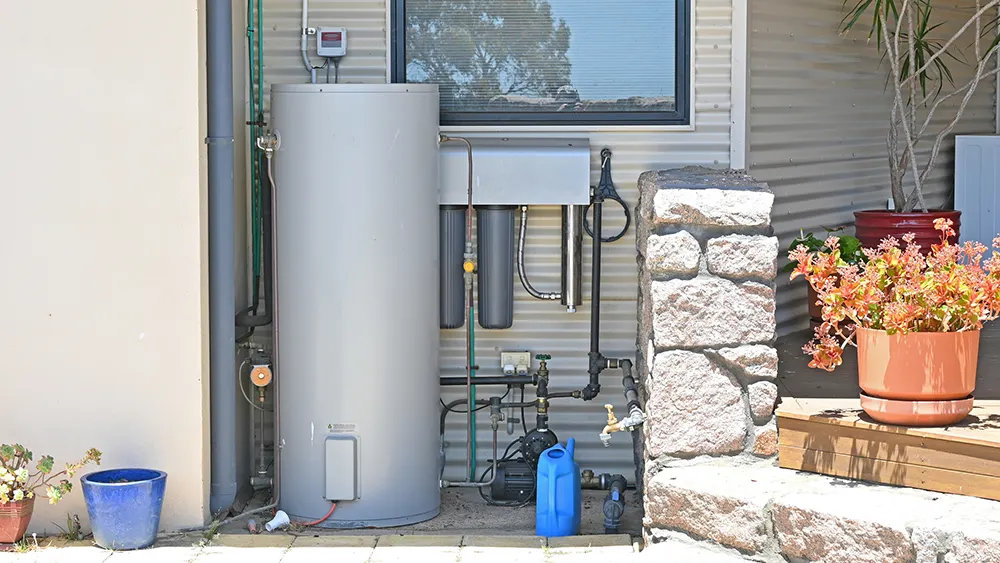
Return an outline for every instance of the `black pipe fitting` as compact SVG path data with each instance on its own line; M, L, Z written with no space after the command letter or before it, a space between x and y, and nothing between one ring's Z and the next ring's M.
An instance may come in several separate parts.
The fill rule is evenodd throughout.
M549 395L547 386L548 382L547 377L539 377L537 382L536 395L536 428L543 430L547 428L548 414L548 401Z
M623 377L622 382L624 390L624 395L627 401L629 412L634 408L641 408L638 391L632 372L633 363L628 359L624 359L619 362Z
M573 391L559 392L555 393L551 393L548 395L548 399L563 398L571 398L578 399L582 398L582 390L575 390Z
M619 474L609 475L605 474L601 476L601 482L602 488L607 488L609 492L604 500L603 509L605 534L615 534L619 533L621 526L621 521L624 514L625 507L624 494L627 484L625 477Z
M274 242L272 235L273 210L271 203L271 192L273 188L266 172L268 164L263 153L259 156L264 172L261 176L262 230L262 244L263 258L262 271L265 314L257 315L258 303L254 303L237 313L234 324L238 327L251 329L246 335L247 339L252 335L252 328L269 325L273 321L274 305L274 285L272 265L274 258ZM255 286L252 295L256 297L260 279L254 279Z
M589 361L588 373L589 375L589 383L581 392L583 400L591 400L597 397L601 391L600 376L607 365L607 360L599 351L593 350L588 353Z
M534 376L492 376L488 377L480 376L476 376L471 379L472 385L505 385L509 386L528 385L532 385L536 382ZM465 386L467 382L466 377L440 377L440 386Z

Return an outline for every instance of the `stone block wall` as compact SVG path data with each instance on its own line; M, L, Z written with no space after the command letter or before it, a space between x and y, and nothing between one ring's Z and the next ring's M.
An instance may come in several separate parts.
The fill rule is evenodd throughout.
M777 353L773 346L775 335L775 285L778 245L769 223L774 197L767 186L742 173L693 167L675 170L646 172L639 179L640 200L637 212L637 244L639 256L639 369L648 419L644 428L645 481L649 482L658 469L678 460L706 456L728 456L737 464L740 457L773 457L778 450L774 411L777 400ZM647 517L652 502L646 497Z

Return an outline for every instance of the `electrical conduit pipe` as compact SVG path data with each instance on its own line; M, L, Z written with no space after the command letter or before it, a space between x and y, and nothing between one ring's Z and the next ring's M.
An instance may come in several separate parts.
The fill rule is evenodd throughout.
M301 27L301 42L300 47L303 63L306 69L310 74L310 80L313 85L317 82L316 74L316 69L309 60L308 47L308 18L309 4L308 0L302 0Z

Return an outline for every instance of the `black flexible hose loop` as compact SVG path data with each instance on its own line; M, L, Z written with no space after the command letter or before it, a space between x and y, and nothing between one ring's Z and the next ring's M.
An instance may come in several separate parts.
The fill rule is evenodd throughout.
M631 211L626 203L619 195L614 186L611 174L611 162L612 152L607 147L601 150L602 166L602 172L600 181L595 191L592 206L594 202L602 202L606 200L616 201L622 208L625 216L625 225L619 233L613 236L607 238L601 237L601 241L605 243L615 242L623 237L628 231L631 225L632 219ZM584 217L584 228L588 235L593 238L595 236L587 217L586 211Z

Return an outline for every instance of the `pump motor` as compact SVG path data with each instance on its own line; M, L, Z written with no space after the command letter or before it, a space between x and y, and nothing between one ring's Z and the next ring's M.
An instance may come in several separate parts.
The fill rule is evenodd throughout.
M502 462L498 464L496 478L491 486L490 493L493 501L508 501L516 503L526 503L534 496L535 488L535 476L531 466L522 460Z

